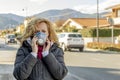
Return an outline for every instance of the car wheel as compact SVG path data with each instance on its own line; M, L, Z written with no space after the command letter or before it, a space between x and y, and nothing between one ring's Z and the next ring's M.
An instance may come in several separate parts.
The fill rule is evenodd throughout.
M79 51L82 52L83 52L83 47L79 48Z
M71 51L71 48L68 48L68 51Z

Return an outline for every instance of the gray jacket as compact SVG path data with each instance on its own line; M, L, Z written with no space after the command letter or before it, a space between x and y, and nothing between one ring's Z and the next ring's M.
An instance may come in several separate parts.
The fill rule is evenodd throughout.
M62 80L64 78L68 71L65 65L64 60L63 54L64 54L63 50L62 49L58 47L58 45L54 43L51 47L49 51L49 53L46 57L42 58L42 60L36 58L31 54L30 54L32 51L32 49L30 45L27 41L24 41L22 46L19 48L17 53L15 62L14 66L14 70L13 74L16 79L19 80Z

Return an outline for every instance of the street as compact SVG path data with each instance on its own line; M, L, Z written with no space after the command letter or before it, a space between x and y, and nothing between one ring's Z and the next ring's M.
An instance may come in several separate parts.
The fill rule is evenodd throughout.
M67 66L69 71L67 76L66 76L64 80L120 80L120 62L119 64L120 58L120 54L116 54L107 52L103 52L98 50L92 50L85 48L86 49L82 52L77 51L79 50L72 50L71 52L67 51L65 52L64 56L65 62ZM15 58L16 53L18 48L19 48L19 44L13 44L5 45L3 39L0 39L0 45L3 45L1 46L0 47L0 80L14 80L13 75L12 77L13 66Z
M119 62L120 58L119 59L120 55L118 54L106 54L98 52L86 51L81 53L73 52L65 53L65 60L68 66L69 72L70 73L82 79L79 80L120 80L120 66Z

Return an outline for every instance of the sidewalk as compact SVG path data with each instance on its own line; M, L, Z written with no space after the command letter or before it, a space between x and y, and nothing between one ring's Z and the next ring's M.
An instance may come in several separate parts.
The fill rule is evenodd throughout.
M114 54L120 54L120 52L114 51L110 51L106 50L98 49L86 48L87 51L94 51L103 53Z
M16 55L16 51L0 51L0 64L14 64L15 57Z

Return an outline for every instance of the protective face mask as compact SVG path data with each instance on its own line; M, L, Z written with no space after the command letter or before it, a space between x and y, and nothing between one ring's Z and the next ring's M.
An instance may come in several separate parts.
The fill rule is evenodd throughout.
M45 33L41 32L37 32L36 34L36 38L37 36L38 38L37 44L42 46L43 45L45 44L47 36Z

